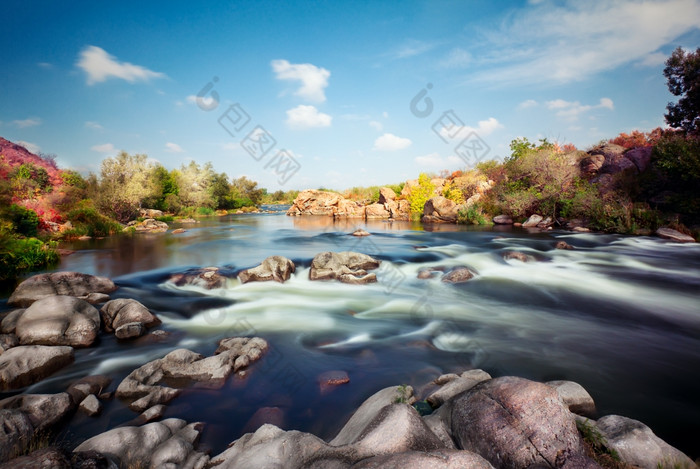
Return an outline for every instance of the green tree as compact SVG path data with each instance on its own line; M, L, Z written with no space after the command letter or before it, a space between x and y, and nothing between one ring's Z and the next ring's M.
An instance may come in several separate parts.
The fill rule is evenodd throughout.
M230 202L231 188L226 173L217 173L219 174L214 174L211 180L209 190L217 209L226 209L233 208Z
M667 79L667 85L670 92L675 96L682 96L677 103L668 103L667 108L668 112L665 116L666 121L671 127L683 129L686 133L700 134L700 47L694 52L686 52L678 46L665 63L664 75Z
M133 218L141 207L144 201L158 194L158 190L153 175L156 166L148 160L147 155L141 154L131 155L122 151L115 157L106 159L102 162L99 185L99 190L96 196L98 207L121 222L125 222Z
M246 198L251 200L256 205L260 204L265 190L257 187L257 182L250 180L245 176L242 176L232 181L232 191L235 198Z
M210 187L212 179L215 174L211 163L209 162L201 166L192 160L188 165L182 165L180 169L176 174L177 182L179 189L180 200L184 206L197 207L207 207L212 208L216 205L215 201L210 192Z

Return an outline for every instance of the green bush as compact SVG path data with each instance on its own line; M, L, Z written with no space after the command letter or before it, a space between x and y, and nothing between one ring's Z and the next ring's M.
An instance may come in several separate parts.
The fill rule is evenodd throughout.
M57 243L53 242L45 243L35 238L17 239L5 234L0 233L0 280L6 281L11 280L24 273L51 267L59 261L59 256L55 249Z
M212 208L208 207L198 207L196 210L197 215L204 216L209 216L214 214L215 212Z
M163 215L165 216L157 217L154 219L161 222L170 222L174 221L174 217L170 215Z
M66 217L73 225L73 229L66 234L75 236L86 235L94 237L102 237L121 232L123 227L114 220L106 216L101 214L94 207L79 207L69 212Z
M483 212L481 208L476 203L468 207L463 208L458 211L457 223L460 224L483 225L491 224L488 218Z
M13 225L13 230L19 234L28 237L33 237L37 236L39 220L38 215L34 211L18 205L14 204L9 208L9 218Z
M67 171L61 172L61 177L65 185L76 187L80 189L87 189L87 182L78 172L71 170Z
M408 195L408 199L412 216L420 215L423 211L426 202L432 197L435 190L435 186L431 181L430 177L424 173L420 173L417 186L412 187L410 194Z

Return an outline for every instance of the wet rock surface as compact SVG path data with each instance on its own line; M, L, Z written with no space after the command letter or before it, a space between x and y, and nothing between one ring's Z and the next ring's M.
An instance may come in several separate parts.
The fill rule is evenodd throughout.
M75 272L55 272L35 275L24 281L17 287L8 300L8 306L19 307L28 307L34 302L45 297L58 295L62 295L78 297L92 293L99 293L108 294L118 289L113 281L107 278Z

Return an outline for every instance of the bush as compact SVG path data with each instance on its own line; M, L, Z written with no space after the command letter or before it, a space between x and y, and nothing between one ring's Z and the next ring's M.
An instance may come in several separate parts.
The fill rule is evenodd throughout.
M448 181L443 185L442 192L443 196L459 205L465 202L465 197L463 191L455 185L452 181Z
M476 203L468 207L463 208L458 211L457 223L460 224L483 225L490 224L489 220L482 210Z
M15 204L13 204L9 210L9 218L12 223L14 232L27 237L33 237L37 236L39 222L39 218L36 212Z
M19 275L25 272L35 271L49 267L57 263L60 257L55 249L55 242L44 243L35 238L17 239L13 238L7 234L0 233L0 280L6 281L14 279Z
M68 220L73 224L73 229L68 232L67 235L79 236L84 235L95 237L102 237L121 232L123 227L114 220L106 216L99 213L94 207L84 206L70 211L67 215Z
M61 177L65 185L71 186L80 189L87 189L87 182L79 173L75 171L70 170L62 172Z
M214 214L215 212L212 208L208 207L198 207L196 210L197 215L204 216L209 216Z
M418 185L413 187L412 188L408 198L411 214L414 216L422 214L426 202L432 197L435 190L435 186L431 181L430 177L424 173L420 173L418 180Z

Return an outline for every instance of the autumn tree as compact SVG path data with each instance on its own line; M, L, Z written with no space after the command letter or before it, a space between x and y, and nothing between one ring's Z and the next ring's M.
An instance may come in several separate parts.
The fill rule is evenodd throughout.
M677 103L668 103L667 108L668 112L665 116L667 123L674 128L679 128L690 134L700 134L700 47L694 52L687 52L678 47L671 55L665 64L664 75L667 79L667 85L672 95L681 97Z

